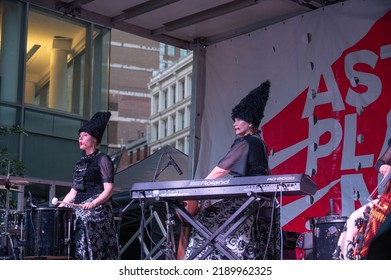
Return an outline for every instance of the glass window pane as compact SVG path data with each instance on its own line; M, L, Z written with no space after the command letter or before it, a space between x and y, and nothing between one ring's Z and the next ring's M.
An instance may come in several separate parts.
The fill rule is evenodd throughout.
M29 133L29 136L24 138L24 151L23 162L25 163L26 173L26 177L30 177L63 181L71 182L72 178L72 173L75 163L80 157L81 152L78 146L78 142L75 141L37 135L33 133Z
M39 133L56 136L57 137L62 137L74 139L77 139L77 133L82 124L81 120L72 119L51 114L45 112L41 112L26 110L25 117L25 129L26 129L35 133Z
M34 8L29 13L26 65L25 100L26 103L63 111L80 114L83 110L79 108L84 107L83 99L78 98L85 96L83 87L85 74L84 67L85 62L84 58L86 49L86 28L84 24L44 12Z
M18 158L19 152L18 154L19 148L19 138L20 138L19 134L15 133L9 133L7 135L1 136L0 137L0 148L6 150L2 150L3 152L4 153L0 153L0 161L7 159L16 160L20 159ZM7 173L2 172L6 170L1 170L0 174L5 174Z
M94 56L93 63L93 78L92 85L93 83L92 91L93 89L92 96L93 96L92 109L93 112L100 111L104 110L108 108L109 94L109 78L110 64L109 60L110 54L110 32L108 29L97 27L95 27L93 31L93 44L94 48L93 52Z
M17 109L12 107L0 105L0 125L8 126L12 126L16 124L17 124Z
M25 14L22 4L15 1L0 1L0 80L0 100L15 103L20 103L21 99L22 87L20 83L22 73L24 46L23 35Z

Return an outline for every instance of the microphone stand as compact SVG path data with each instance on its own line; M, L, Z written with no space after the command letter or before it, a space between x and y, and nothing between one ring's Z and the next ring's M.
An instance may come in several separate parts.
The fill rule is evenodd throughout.
M167 202L165 202L167 216L166 217L166 240L165 245L166 243L165 253L166 259L171 260L176 260L175 254L176 252L174 234L173 227L175 224L175 220L174 222L173 216L174 215L169 212L169 206Z
M4 185L6 190L6 195L5 204L6 210L5 208L4 224L4 240L2 239L0 239L5 242L2 242L3 253L4 257L9 255L9 250L11 250L13 259L16 260L16 256L14 248L14 246L11 234L8 230L9 224L8 226L9 221L10 207L10 200L9 196L11 187L10 178L10 166L11 162L9 160L8 162L7 178ZM8 248L8 242L10 243L9 244L11 248Z
M162 170L156 173L155 174L153 179L152 182L156 182L156 180L163 171L171 165L171 164L170 160L166 165L166 166L163 167Z
M175 242L174 235L173 226L175 222L173 218L173 214L170 214L168 201L167 203L165 200L166 214L166 236L165 249L163 250L165 253L166 259L170 260L174 260L176 259L175 254ZM156 180L163 171L171 165L172 165L171 161L169 160L167 164L158 172L155 172L154 178L153 178L152 182L156 182Z
M169 206L168 202L165 202L166 210L166 236L165 249L161 250L158 254L155 255L154 259L159 258L163 251L167 259L176 260L175 253L175 243L173 227L175 223L173 219L173 214L170 214L169 210ZM143 260L145 256L144 255L144 231L146 226L145 222L146 222L144 214L145 210L145 201L142 199L140 199L141 217L139 233L140 234L139 239L141 247L140 254L140 259ZM152 182L156 182L157 179L162 172L169 166L173 164L170 159L168 162L159 172L158 169L162 157L165 153L160 156L159 161L155 170L155 173L153 177ZM122 214L134 201L133 199L122 211Z
M6 193L6 206L4 220L4 233L5 237L4 240L4 244L2 244L3 251L3 255L9 257L9 254L12 254L12 258L16 260L18 259L13 237L14 237L14 233L9 232L9 227L10 207L10 198L9 200L10 188L11 186L9 182L5 183Z

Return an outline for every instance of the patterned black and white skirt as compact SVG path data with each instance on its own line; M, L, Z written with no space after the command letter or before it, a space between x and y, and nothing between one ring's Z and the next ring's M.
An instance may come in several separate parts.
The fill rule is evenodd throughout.
M73 245L73 252L72 254L74 259L85 260L114 260L119 259L119 251L117 230L115 223L111 201L107 201L91 210L84 210L80 208L76 208L76 215L74 236ZM94 198L88 199L92 201Z
M280 249L279 208L268 207L266 208L259 206L258 211L251 215L238 226L237 229L226 237L224 242L226 247L241 260L268 259L278 259ZM202 210L195 218L212 233L219 229L226 220L233 215L236 210L243 205L247 198L242 198L238 199L230 199L222 200ZM212 245L207 245L196 257L192 257L193 253L207 240L196 230L193 228L185 254L185 259L193 258L194 259L210 259L214 260L227 259L229 258L217 249L215 249L209 254ZM240 214L229 226L222 231L222 233L228 232L229 228L240 218ZM208 252L207 256L204 255Z

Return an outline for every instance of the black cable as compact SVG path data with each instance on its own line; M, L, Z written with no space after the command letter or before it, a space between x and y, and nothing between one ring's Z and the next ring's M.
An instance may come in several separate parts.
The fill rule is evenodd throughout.
M267 259L266 258L267 253L270 243L272 230L273 230L274 217L275 203L276 196L276 192L274 192L274 194L272 202L272 209L270 223L268 235L267 240L266 248L264 254L263 260Z

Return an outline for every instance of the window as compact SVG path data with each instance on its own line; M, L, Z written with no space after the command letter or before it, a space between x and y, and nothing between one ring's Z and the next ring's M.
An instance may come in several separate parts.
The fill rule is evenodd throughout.
M180 56L182 56L182 57L187 55L188 54L188 50L184 49L180 49Z
M161 136L166 137L168 134L167 120L162 120L163 131L163 135Z
M184 112L185 111L181 110L179 111L178 112L178 130L180 130L184 128Z
M161 102L162 102L161 106L161 110L163 110L167 108L168 102L168 93L167 89L163 91L162 95L161 99L162 98Z
M176 88L176 86L174 83L171 87L172 104L171 102L170 106L171 105L175 104Z
M175 114L171 116L172 120L172 128L171 132L174 133L176 132L176 119Z
M158 94L154 94L152 98L151 104L152 110L151 109L152 114L154 114L158 113L159 100L159 96Z
M28 30L26 55L25 103L55 110L68 112L88 117L92 103L96 111L108 106L102 97L102 92L108 92L108 57L102 57L101 55L108 52L110 38L109 31L98 27L91 29L88 24L44 12L38 9L31 9L28 18ZM94 55L94 65L90 68L89 62L85 57ZM90 81L90 73L85 69L91 69L94 77ZM91 31L93 42L88 43ZM96 97L91 91L91 88L97 93ZM88 80L92 84L90 88Z
M140 148L137 148L136 159L138 162L141 158L140 153Z
M178 81L178 94L183 100L185 97L185 81L186 80L182 79Z
M167 54L170 56L175 56L175 47L170 45L167 45Z

